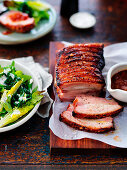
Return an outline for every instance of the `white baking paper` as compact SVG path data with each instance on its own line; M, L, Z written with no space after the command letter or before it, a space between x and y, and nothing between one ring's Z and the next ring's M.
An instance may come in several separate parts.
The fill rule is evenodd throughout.
M56 94L56 99L53 105L53 113L50 119L49 124L50 129L52 130L54 134L60 138L68 140L74 140L78 139L87 138L98 140L116 147L127 148L127 107L124 107L124 110L119 115L114 118L115 126L116 130L112 132L109 132L102 134L91 133L77 130L74 130L74 129L59 121L59 114L66 110L67 106L68 106L69 102L60 102L60 101L57 95ZM117 43L119 44L115 44L105 47L104 50L105 63L105 67L103 70L103 74L106 80L106 78L107 72L111 66L117 63L123 62L127 62L127 43ZM110 95L107 92L106 96ZM66 44L65 41L64 44Z

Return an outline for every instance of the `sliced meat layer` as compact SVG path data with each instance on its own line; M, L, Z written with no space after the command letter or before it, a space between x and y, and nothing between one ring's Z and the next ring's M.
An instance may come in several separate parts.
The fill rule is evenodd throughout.
M56 68L59 69L69 68L73 68L77 67L77 66L82 68L83 67L87 67L85 68L89 67L98 68L100 71L101 69L101 67L99 63L96 63L92 61L93 62L79 61L75 61L77 62L72 62L68 64L66 64L58 65L56 62Z
M85 91L87 89L90 91L94 89L95 90L99 91L100 89L100 92L103 88L105 84L104 81L98 78L87 76L77 77L79 76L75 77L75 76L73 77L68 77L64 79L60 80L56 79L57 83L58 84L56 85L60 87L62 91L77 90L82 89L82 91Z
M87 56L78 56L80 57L75 57L67 59L63 59L63 58L59 60L58 61L58 65L67 64L73 62L81 61L92 62L99 63L100 61L100 59L98 58Z
M123 107L116 102L116 101L112 99L113 100L108 100L104 98L89 96L84 96L80 97L76 97L76 98L73 103L74 107L74 111L73 114L75 117L82 118L92 118L90 119L94 118L97 119L95 118L100 118L104 117L113 116L117 114L121 111L122 111Z
M56 70L56 74L60 74L58 75L62 77L64 75L74 74L82 72L85 73L85 71L88 75L88 73L97 74L101 74L100 70L98 68L94 67L88 67L84 66L80 67L81 66L76 66L74 67L73 67L69 68L71 67L67 68L60 68L62 69L58 68Z
M60 116L60 120L68 125L73 128L80 130L92 132L100 133L109 131L114 129L113 122L113 118L109 117L104 118L100 119L80 119L72 116L73 109L73 105L71 104L70 104L66 112L65 110Z
M77 96L85 96L83 95L90 96L88 95L95 96L100 96L100 91L98 91L95 89L91 90L90 92L88 87L88 89L80 90L71 90L66 92L62 92L60 88L57 86L56 91L57 89L57 93L61 101L73 101L76 97Z
M0 18L0 24L1 24L7 28L13 31L19 32L20 33L24 33L29 31L33 28L35 27L35 23L34 18L30 18L28 15L28 14L20 12L21 11L10 11L8 12L7 12L1 15Z
M58 82L62 84L62 82L66 82L67 79L68 83L70 80L70 82L81 81L81 77L82 79L82 81L85 82L85 81L87 82L91 81L89 82L95 82L104 83L104 80L102 74L96 72L88 71L90 72L83 70L85 71L76 72L61 74L57 74L57 73L56 71L57 80L60 81Z
M63 50L59 51L62 53L59 55L64 54L69 54L76 51L81 51L79 52L84 51L95 53L100 54L104 53L103 52L103 46L104 48L103 44L99 43L94 43L90 44L77 44L73 45L63 48Z

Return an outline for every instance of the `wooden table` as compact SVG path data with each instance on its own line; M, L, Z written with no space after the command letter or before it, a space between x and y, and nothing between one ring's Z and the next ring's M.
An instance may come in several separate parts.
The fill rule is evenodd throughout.
M81 156L77 154L72 156L67 154L61 155L51 156L49 146L49 131L48 124L49 120L48 118L44 119L40 118L38 115L34 115L29 121L20 127L12 131L5 133L0 134L0 169L3 168L12 169L16 168L22 169L26 167L29 169L48 168L46 169L54 168L54 169L63 167L73 169L74 167L83 169L85 164L85 167L91 169L95 169L111 167L119 167L125 168L127 164L127 154L126 150L123 150L121 155L121 152L117 151L111 153L110 150L106 155L96 152L92 153L88 152ZM126 17L127 11L127 1L125 0L80 0L80 11L88 11L94 14L97 19L97 23L95 27L87 30L79 30L74 28L69 24L68 19L64 18L59 15L60 5L60 0L58 1L46 0L49 2L55 7L58 16L56 25L52 32L40 39L30 43L22 45L12 46L8 46L0 45L0 58L4 58L9 59L19 57L32 55L36 61L40 63L44 66L48 66L48 50L50 41L59 41L63 40L73 42L110 42L110 43L126 41L127 37L127 21Z

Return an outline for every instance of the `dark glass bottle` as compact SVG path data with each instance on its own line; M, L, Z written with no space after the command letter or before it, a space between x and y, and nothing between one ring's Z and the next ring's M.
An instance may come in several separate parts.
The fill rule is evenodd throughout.
M61 16L68 17L68 18L73 14L77 12L78 12L78 0L62 0L61 4L61 8L60 12Z

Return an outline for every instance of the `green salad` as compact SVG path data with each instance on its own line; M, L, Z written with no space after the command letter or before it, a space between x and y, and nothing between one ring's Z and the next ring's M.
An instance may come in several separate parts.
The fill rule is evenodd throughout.
M38 24L40 20L45 19L49 20L47 19L49 19L49 15L48 11L50 10L49 6L44 3L40 1L26 0L5 0L4 3L5 6L10 10L14 10L23 12L28 14L29 16L34 18L36 24Z
M0 65L0 128L13 123L26 114L32 109L33 109L36 104L43 98L43 95L41 91L37 91L37 88L39 87L35 87L32 91L33 80L31 76L23 74L23 72L15 69L15 62L13 61L10 66L2 67Z

